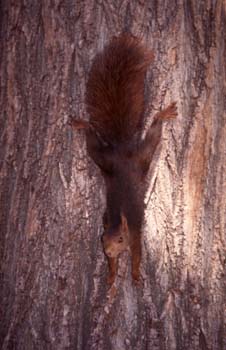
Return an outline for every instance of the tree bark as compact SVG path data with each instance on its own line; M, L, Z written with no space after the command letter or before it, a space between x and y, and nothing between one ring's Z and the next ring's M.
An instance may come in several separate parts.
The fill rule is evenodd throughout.
M0 277L1 281L0 296L1 303L0 342L2 349L30 350L34 349L123 350L141 349L164 350L226 350L226 278L225 274L226 254L225 244L226 220L226 73L226 6L223 0L206 0L98 1L2 0L0 5L1 27L1 58L0 75L1 79L0 176ZM147 125L157 110L176 100L179 113L177 120L165 123L161 145L149 173L150 186L146 196L146 213L143 231L142 286L132 285L130 259L127 253L121 255L119 273L114 286L109 291L106 283L107 267L100 240L105 202L105 187L99 171L87 155L83 131L73 132L67 122L70 114L88 120L84 103L86 81L93 58L111 38L125 30L141 38L155 52L155 61L148 71L145 86Z

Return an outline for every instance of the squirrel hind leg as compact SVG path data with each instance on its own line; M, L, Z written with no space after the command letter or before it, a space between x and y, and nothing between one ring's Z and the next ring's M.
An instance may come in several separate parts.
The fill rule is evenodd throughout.
M77 130L82 129L89 129L90 127L90 123L86 121L80 119L76 119L71 116L70 115L68 122L69 125L73 127L73 129Z
M154 120L159 119L163 120L166 119L171 119L175 118L178 114L177 111L177 107L176 102L172 102L168 107L163 110L159 112L154 116Z

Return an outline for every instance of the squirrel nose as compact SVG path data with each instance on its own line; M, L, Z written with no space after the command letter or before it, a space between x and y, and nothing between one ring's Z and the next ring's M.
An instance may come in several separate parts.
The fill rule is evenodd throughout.
M105 250L106 255L109 257L113 256L112 255L111 251L109 250Z

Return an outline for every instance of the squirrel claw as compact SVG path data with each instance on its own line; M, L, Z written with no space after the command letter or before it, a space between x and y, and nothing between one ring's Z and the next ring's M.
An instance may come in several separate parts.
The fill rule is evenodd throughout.
M69 116L68 120L68 124L73 127L73 128L77 130L82 129L88 129L90 127L89 122L79 119L76 119L71 116Z
M172 102L169 106L156 114L154 118L157 118L163 120L175 118L178 115L177 110L177 106L176 102Z
M132 275L132 279L133 277L132 281L133 285L137 287L143 287L143 279L139 274L138 278L136 275L136 279L134 275Z
M144 283L144 279L143 279L142 275L141 275L139 270L135 270L137 271L132 271L132 282L134 286L139 287L143 287Z
M176 102L171 103L166 109L166 112L168 116L168 118L174 118L178 115L177 110L177 106Z
M139 282L140 278L140 272L138 271L132 271L132 278L134 282L135 283Z

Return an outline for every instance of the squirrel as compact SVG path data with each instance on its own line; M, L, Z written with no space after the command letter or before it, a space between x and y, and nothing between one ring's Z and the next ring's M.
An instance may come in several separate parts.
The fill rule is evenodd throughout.
M161 139L163 121L176 117L177 113L176 102L172 103L165 109L155 114L153 121L144 138L142 137L144 120L144 81L146 72L154 57L153 52L145 47L139 39L126 32L116 37L114 37L101 53L97 54L93 62L88 78L86 93L86 101L87 111L90 117L89 122L79 119L71 118L71 125L76 129L84 129L86 133L87 148L90 156L100 169L106 183L106 210L103 218L104 230L102 237L103 248L109 264L108 284L113 285L117 273L118 257L124 250L130 250L132 263L132 277L135 282L139 282L140 274L141 250L141 235L144 212L144 199L146 188L146 176L155 151Z

